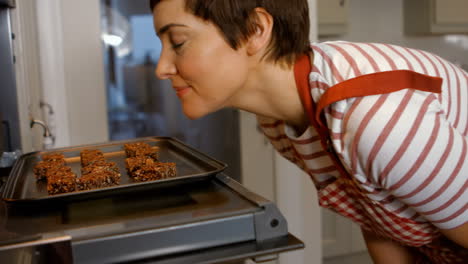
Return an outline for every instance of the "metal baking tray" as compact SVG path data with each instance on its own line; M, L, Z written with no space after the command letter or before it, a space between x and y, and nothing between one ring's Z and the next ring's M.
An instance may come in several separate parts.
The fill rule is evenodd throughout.
M224 170L227 165L202 153L174 138L168 137L148 137L146 138L138 138L122 141L116 141L105 143L70 147L38 152L33 152L22 155L16 162L5 185L5 188L3 192L2 199L8 202L59 201L65 201L86 199L100 197L111 194L113 195L155 188L166 187L184 181L188 181L203 180ZM37 182L32 168L41 160L41 155L50 152L62 152L65 156L66 163L79 178L81 174L80 152L86 149L98 149L103 152L106 160L115 162L120 170L121 176L121 181L119 185L91 190L79 191L61 194L49 195L46 188L46 182ZM126 143L131 143L134 142L144 142L160 148L160 160L163 162L176 162L177 176L170 178L153 181L143 182L135 182L129 177L125 168L125 160L126 156L122 146Z

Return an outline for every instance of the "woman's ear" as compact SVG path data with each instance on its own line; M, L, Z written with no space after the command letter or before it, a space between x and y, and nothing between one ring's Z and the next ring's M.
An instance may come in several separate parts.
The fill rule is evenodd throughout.
M247 42L247 51L248 55L254 55L266 49L270 43L273 25L273 18L265 9L261 8L254 8L255 15L255 31L249 38Z

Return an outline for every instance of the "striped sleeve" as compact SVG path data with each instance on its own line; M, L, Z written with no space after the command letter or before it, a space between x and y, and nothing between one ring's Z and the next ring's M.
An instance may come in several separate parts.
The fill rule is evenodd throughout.
M353 101L352 110L346 113L346 120L342 141L343 147L343 155L353 176L364 186L377 186L402 202L418 214L442 229L454 228L468 222L468 154L468 145L467 138L448 121L438 98L433 94L409 89L393 93L376 96L369 96Z
M316 130L310 127L300 135L296 135L294 129L286 124L282 121L264 117L258 116L257 117L258 122L264 134L269 140L273 146L282 156L295 164L309 175L316 186L319 188L325 184L331 179L339 176L339 173L333 163L329 158L325 151L320 144L320 138L317 133Z
M301 163L296 159L294 150L292 145L290 141L284 132L284 125L285 127L284 121L278 120L257 115L257 121L263 133L268 139L274 148L278 151L280 155L302 168Z

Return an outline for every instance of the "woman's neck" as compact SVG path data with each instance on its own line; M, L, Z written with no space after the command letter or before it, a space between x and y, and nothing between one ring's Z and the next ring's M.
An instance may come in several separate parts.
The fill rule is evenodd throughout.
M234 97L232 101L232 106L250 112L260 115L284 121L300 130L307 126L308 122L300 99L295 80L293 67L286 67L263 60L250 69L249 77L244 86Z

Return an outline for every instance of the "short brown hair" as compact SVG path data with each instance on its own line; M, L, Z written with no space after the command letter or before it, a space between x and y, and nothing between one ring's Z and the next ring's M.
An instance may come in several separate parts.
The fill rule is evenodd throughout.
M267 52L267 58L277 62L284 62L289 65L293 65L296 59L301 55L308 52L310 49L309 38L308 40L310 26L308 5L307 0L185 0L187 11L204 20L209 21L218 27L229 45L234 49L238 48L242 41L247 40L255 31L255 17L252 16L253 10L258 7L264 8L273 18L272 39ZM161 0L150 0L150 7L152 11Z

